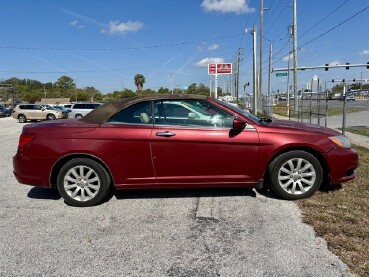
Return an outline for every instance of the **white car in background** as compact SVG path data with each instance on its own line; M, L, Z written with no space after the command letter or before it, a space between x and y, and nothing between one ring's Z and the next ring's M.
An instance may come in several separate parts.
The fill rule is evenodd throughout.
M101 103L75 103L70 107L71 111L68 115L68 118L81 118L87 114L91 111L100 106L101 106Z

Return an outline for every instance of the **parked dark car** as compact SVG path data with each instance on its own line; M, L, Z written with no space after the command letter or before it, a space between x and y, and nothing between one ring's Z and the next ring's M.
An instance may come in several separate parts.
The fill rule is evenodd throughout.
M0 117L6 117L7 115L7 110L5 106L0 105Z
M352 149L347 138L335 130L315 125L289 121L275 121L260 118L224 101L216 100L209 97L181 95L157 95L128 98L102 105L80 119L68 119L25 125L20 136L18 150L13 159L14 175L19 182L28 185L51 188L56 187L67 203L77 206L90 206L102 202L111 187L118 189L187 188L212 187L269 187L282 199L298 199L311 196L323 184L339 184L356 178L354 171L358 166L358 153Z
M12 115L13 109L12 107L7 107L6 110L6 116L9 117Z

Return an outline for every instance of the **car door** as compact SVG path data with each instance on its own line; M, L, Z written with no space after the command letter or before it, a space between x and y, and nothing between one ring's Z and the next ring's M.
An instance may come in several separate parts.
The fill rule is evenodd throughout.
M39 105L35 104L37 105L32 105L32 110L29 111L30 116L29 118L33 120L39 120L44 119L47 117L43 115L45 114L44 113L42 109L43 109L42 105Z
M151 138L151 143L154 167L157 181L159 186L181 186L214 185L235 185L255 182L259 163L259 138L256 129L249 125L244 131L236 132L231 129L233 122L233 115L212 104L205 101L191 100L173 100L164 101L160 100L154 102L154 111L155 123ZM164 109L172 102L181 103L181 107L189 107L189 117L185 120L180 120L183 116L183 109L178 109L180 113L176 122L174 109L171 110L169 121ZM200 116L193 118L193 110L202 114Z
M114 179L116 187L127 187L146 186L151 187L156 183L151 154L150 139L153 126L153 122L151 118L151 102L147 101L133 105L122 110L113 116L100 128L101 136L108 141L103 151L105 160L107 160Z

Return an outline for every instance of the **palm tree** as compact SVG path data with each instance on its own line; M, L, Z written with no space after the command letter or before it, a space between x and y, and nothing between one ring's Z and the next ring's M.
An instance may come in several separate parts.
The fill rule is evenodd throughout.
M141 91L143 87L144 82L145 84L145 79L144 75L140 74L136 74L134 78L134 82L136 86L138 91Z

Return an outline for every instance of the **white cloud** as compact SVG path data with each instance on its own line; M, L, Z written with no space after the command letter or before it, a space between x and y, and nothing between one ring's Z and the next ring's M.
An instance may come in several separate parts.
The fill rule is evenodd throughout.
M201 6L205 11L210 12L214 11L223 13L234 12L238 14L245 13L251 13L255 11L255 8L250 8L246 2L246 0L203 0Z
M76 20L72 21L68 24L71 26L75 28L82 29L80 28L84 28L84 26L80 24L80 22Z
M110 20L108 29L103 29L102 28L101 33L116 34L124 34L130 32L136 32L141 29L142 29L144 25L143 23L138 21L134 22L130 21L124 23L124 22L115 21L111 21Z
M293 53L290 53L290 54L283 57L283 61L286 62L288 62L289 59L291 61L293 57Z
M332 66L334 65L338 65L341 63L338 61L333 61L328 64Z
M78 26L78 22L79 21L75 20L69 23L71 24L69 25L74 26Z
M195 64L196 67L206 67L209 65L207 64L216 63L224 63L224 59L219 57L215 57L213 58L205 58L201 60L196 63Z
M369 50L364 50L359 53L360 56L364 56L369 55Z
M212 51L218 49L219 48L219 44L213 44L209 46L208 49L208 50Z

